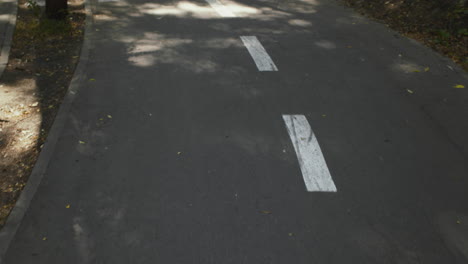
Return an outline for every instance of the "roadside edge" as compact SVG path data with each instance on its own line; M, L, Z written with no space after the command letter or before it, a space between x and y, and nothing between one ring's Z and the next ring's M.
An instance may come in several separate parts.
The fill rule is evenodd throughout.
M91 0L84 0L85 4L85 10L86 16L85 21L84 38L80 53L80 58L67 92L63 100L59 110L45 142L25 187L10 214L4 226L0 231L0 264L2 264L6 253L18 229L41 182L54 152L56 144L59 138L65 124L72 105L78 91L85 75L85 70L89 60L89 54L92 46L91 40L93 21L93 15L91 4Z

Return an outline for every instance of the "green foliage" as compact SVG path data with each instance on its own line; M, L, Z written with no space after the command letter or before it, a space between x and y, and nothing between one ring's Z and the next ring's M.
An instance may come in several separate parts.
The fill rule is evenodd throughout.
M17 31L22 33L22 37L30 39L53 39L58 38L60 39L73 34L73 28L69 20L60 20L50 19L43 17L28 20L27 22L23 21L18 21L17 26Z
M466 7L463 5L457 5L453 10L452 12L455 14L457 15L455 16L462 17L464 15L468 15L468 7Z
M451 35L448 31L444 30L438 30L438 32L437 32L440 38L445 40L450 38L451 36Z
M27 0L27 7L32 15L27 21L20 21L17 23L17 27L23 30L28 35L33 38L50 38L58 37L60 38L72 34L72 26L69 19L58 20L56 19L50 19L46 16L43 16L43 9L39 6L35 0ZM65 9L63 12L64 19L69 17Z
M57 35L70 34L72 30L72 27L68 19L64 20L58 20L52 19L44 18L40 20L39 25L36 30L38 30L36 32L40 37L57 36Z
M32 11L35 17L39 17L41 14L42 13L41 8L37 3L36 1L32 0L27 0L27 5L28 9Z
M458 33L461 30L466 29L468 18L468 8L463 5L459 4L448 10L446 14L446 21L447 29L456 35L463 35L463 31L462 34Z
M468 36L468 28L462 28L458 30L457 33L459 36Z

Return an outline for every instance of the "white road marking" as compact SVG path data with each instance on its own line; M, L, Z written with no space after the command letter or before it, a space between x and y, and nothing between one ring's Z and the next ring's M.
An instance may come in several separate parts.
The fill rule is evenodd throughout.
M337 190L329 171L317 140L305 116L303 115L282 115L295 150L307 189L310 192L336 192Z
M217 0L206 0L210 5L220 16L225 17L236 17L236 15L232 12L225 6Z
M256 36L240 36L241 39L248 50L254 61L259 71L278 71L277 67L276 66L262 45L259 41Z

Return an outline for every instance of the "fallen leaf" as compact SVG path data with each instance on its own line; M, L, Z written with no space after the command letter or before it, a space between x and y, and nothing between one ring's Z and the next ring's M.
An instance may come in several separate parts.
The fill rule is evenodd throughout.
M428 67L427 67L423 70L426 72L427 72L431 69Z
M47 240L47 237L43 237L42 240L45 241Z
M177 155L181 155L183 153L181 152L177 152Z
M411 94L415 93L412 91L413 90L407 89L407 92Z
M68 204L64 207L68 209L72 206L69 204Z
M96 81L94 80L96 79L93 78L89 79L89 81Z
M108 118L111 119L112 119L112 116L111 115L107 115Z
M461 224L461 221L459 220L456 221L457 224Z
M458 84L452 87L456 88L465 88L465 86L460 84Z
M79 144L85 144L85 142L80 140L79 139Z
M326 117L326 114L322 114L322 117Z
M419 70L414 70L413 72L417 73L421 72Z
M292 233L288 233L288 234L291 238L294 234Z
M264 214L270 214L273 212L266 210L262 210L261 213Z

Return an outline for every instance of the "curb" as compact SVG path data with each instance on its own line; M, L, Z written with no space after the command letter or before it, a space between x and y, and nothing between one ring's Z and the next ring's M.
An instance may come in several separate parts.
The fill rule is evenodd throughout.
M80 55L80 60L76 68L69 87L56 117L30 176L15 206L8 217L5 225L0 231L0 264L2 264L6 253L25 215L45 173L55 149L56 144L67 120L73 102L80 87L80 85L84 79L86 67L88 63L91 46L90 41L92 33L93 20L91 4L91 0L84 0L86 16L85 21L84 38Z
M0 51L0 77L1 77L8 63L8 60L12 42L13 35L16 25L17 14L18 6L18 1L14 1L14 6L12 12L10 16L7 28L5 32L3 44Z

